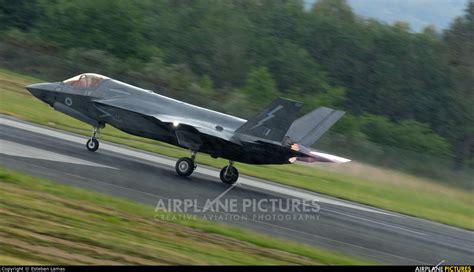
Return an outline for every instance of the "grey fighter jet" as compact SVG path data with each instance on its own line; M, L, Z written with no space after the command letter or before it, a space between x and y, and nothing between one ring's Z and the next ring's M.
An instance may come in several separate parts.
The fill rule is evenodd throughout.
M214 158L220 157L228 160L229 164L223 167L220 173L221 182L232 184L237 181L239 174L233 163L238 162L250 164L288 164L296 161L313 162L346 162L350 160L312 150L310 146L322 136L344 113L324 107L319 108L299 118L298 113L302 106L301 102L280 98L272 102L262 111L249 120L243 119L183 102L97 74L85 73L61 82L32 84L26 87L35 97L48 104L56 110L93 126L93 134L86 144L88 150L94 152L99 148L98 136L99 130L108 124L130 134L164 142L191 150L191 156L180 158L175 167L177 174L181 176L190 176L196 167L195 160L197 152L207 153Z

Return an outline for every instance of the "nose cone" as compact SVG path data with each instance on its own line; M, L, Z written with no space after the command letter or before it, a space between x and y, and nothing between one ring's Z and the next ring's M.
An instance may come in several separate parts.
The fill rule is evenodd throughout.
M26 89L34 96L42 101L51 105L55 102L56 93L55 89L58 85L55 83L36 83L38 84L33 84L26 86Z

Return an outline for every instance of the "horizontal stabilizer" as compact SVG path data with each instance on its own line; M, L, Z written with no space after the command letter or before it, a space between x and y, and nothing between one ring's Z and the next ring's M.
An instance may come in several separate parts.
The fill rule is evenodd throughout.
M299 143L306 146L311 146L331 127L344 115L343 111L334 110L326 107L321 107L299 118L293 122L286 134L290 138L292 142Z
M302 103L295 101L282 98L279 98L275 100L263 110L236 130L236 133L262 138L268 140L281 142L283 139L289 127L296 118L298 113L302 106Z

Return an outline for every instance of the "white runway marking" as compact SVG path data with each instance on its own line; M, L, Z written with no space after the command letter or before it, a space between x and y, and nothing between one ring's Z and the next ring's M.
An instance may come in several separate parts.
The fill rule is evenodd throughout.
M355 218L359 220L366 221L374 224L381 225L387 227L393 228L420 235L427 236L429 235L421 232L415 231L397 226L380 222L373 220L368 219L361 217L339 212L333 210L321 208L324 210L337 214L349 217Z
M0 139L0 154L2 154L19 157L25 157L29 158L45 160L76 164L91 166L109 168L118 170L117 168L95 163L80 159L40 149L8 141Z

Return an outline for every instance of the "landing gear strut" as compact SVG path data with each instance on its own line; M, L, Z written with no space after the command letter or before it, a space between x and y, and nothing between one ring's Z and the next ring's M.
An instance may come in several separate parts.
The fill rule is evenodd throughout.
M98 135L100 135L100 131L99 128L95 127L93 129L93 134L91 138L87 141L86 146L86 147L89 151L94 152L99 149L99 142L97 139Z
M185 157L180 158L176 163L175 170L179 176L190 176L196 168L195 159L196 155L196 151L191 151L191 158ZM234 162L230 160L228 166L224 166L220 172L220 178L223 183L231 185L235 183L238 179L239 175L238 169L233 166Z
M176 163L175 168L176 171L178 175L183 176L187 176L191 175L196 167L195 160L196 155L196 151L191 151L191 158L184 157L179 159Z
M229 161L229 165L228 166L224 166L220 172L220 178L223 183L231 185L235 183L238 179L239 175L237 168L236 169L233 165L234 162L233 161Z

